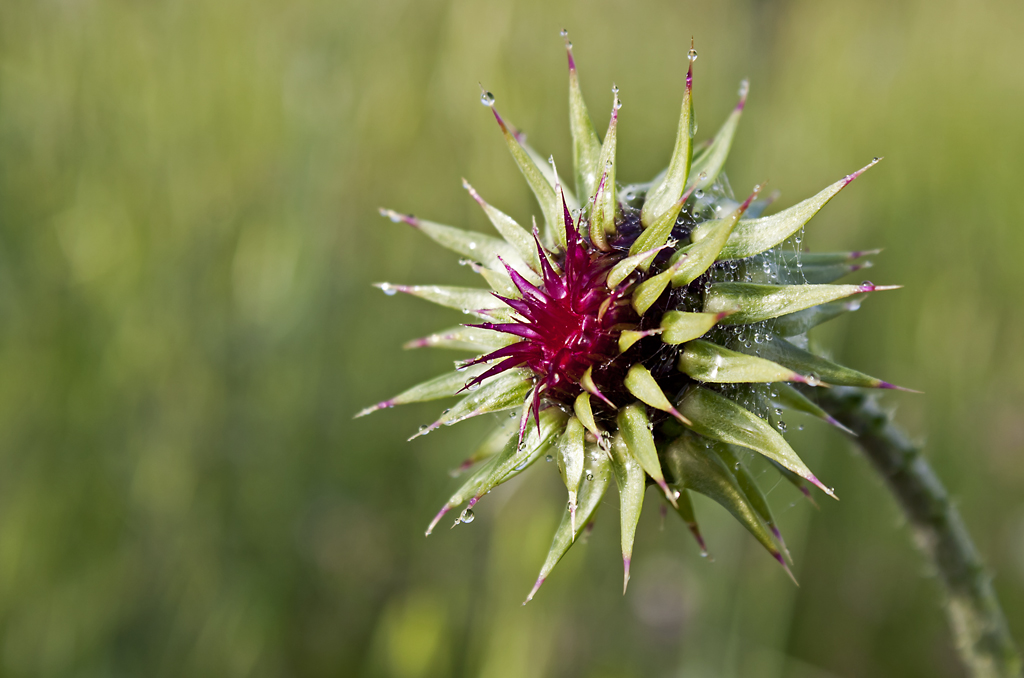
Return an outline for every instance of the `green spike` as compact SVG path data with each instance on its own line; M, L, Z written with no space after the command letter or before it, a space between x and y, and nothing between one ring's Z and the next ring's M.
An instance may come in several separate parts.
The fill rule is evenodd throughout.
M732 514L761 544L772 556L785 565L771 533L734 476L716 453L701 443L692 435L685 435L671 442L666 448L665 457L668 468L675 478L681 479L687 488L705 495L717 502Z
M582 199L586 199L595 194L603 169L599 160L602 148L588 112L580 87L571 47L567 40L566 48L569 66L569 111L570 127L573 143L573 160L575 171L576 194Z
M364 409L355 415L357 419L378 410L416 402L424 402L457 395L460 390L464 388L467 382L483 373L490 366L486 365L476 365L442 375L417 385L391 398Z
M486 352L500 348L520 340L515 336L480 328L465 326L458 326L420 338L410 340L402 346L406 349L422 348L426 347Z
M591 520L609 485L612 477L611 461L606 453L594 444L587 447L584 478L578 491L575 527L572 523L573 518L568 509L564 512L535 585L524 602L530 602L556 565L569 549L587 524Z
M513 267L533 282L539 281L536 275L541 271L538 255L532 235L511 217L486 202L467 181L463 179L463 186L481 207L494 227L501 235L514 249L520 259L528 264L534 274L529 276L530 271L525 270L521 267ZM511 266L513 261L505 260ZM476 249L470 250L475 253Z
M812 381L818 379L832 385L903 390L910 390L892 384L840 365L802 349L781 338L775 337L770 342L757 346L763 357L810 376Z
M674 494L667 486L661 467L651 428L651 424L646 415L645 407L639 403L619 409L617 420L618 428L631 453L639 462L648 475L657 483L674 507L676 504Z
M651 250L646 250L634 255L629 256L619 261L611 270L607 278L607 286L611 289L615 288L635 271L639 268L646 271L659 252L669 246L664 244Z
M444 413L441 418L408 439L411 440L428 433L443 425L449 426L469 418L483 414L507 410L522 406L523 401L533 386L533 380L526 369L515 369L498 376L470 393L462 400Z
M751 505L773 534L777 543L784 555L789 556L767 499L749 470L738 458L730 445L712 441L712 447L736 479L739 486Z
M516 248L504 240L483 234L460 229L419 219L414 216L399 213L392 210L382 208L378 211L393 222L404 222L417 229L442 246L465 257L482 262L486 267L502 272L505 268L498 257L521 272L526 268Z
M798 390L786 384L776 384L772 386L773 393L772 399L775 403L785 408L802 412L819 418L853 436L857 435Z
M686 83L674 150L666 174L659 184L649 191L641 212L641 220L644 227L649 228L664 215L673 209L683 192L689 176L692 157L692 140L696 130L696 121L693 113L692 90L692 79L693 63L691 60L686 77Z
M690 429L710 439L746 447L778 462L816 485L830 496L835 497L833 491L820 483L782 436L765 421L728 398L701 387L691 387L677 405L679 411L691 421Z
M717 225L708 228L706 236L701 240L678 252L674 257L673 261L679 260L680 265L672 276L672 284L676 287L688 284L704 273L714 263L740 218L761 190L761 186L756 186L751 195L735 210L728 217L716 221Z
M691 167L691 177L697 177L703 173L704 178L691 178L690 183L697 189L704 189L713 184L720 173L729 154L734 136L741 116L744 109L749 89L748 80L743 80L740 89L740 100L716 134L709 145L699 154L694 157Z
M863 297L855 297L847 300L821 304L793 313L780 316L773 321L772 330L777 334L784 337L798 336L805 333L814 327L835 318L848 312L857 310Z
M721 324L750 324L773 318L860 293L897 289L901 286L876 286L870 283L858 285L765 285L745 283L716 283L711 285L705 297L704 312L715 312L738 309L735 313L722 320Z
M602 433L601 429L597 425L593 413L591 403L591 395L585 391L578 395L574 403L574 411L577 418L583 423L587 430L600 440Z
M649 406L670 414L685 424L689 423L672 405L653 376L644 365L638 363L633 365L627 373L624 384L630 393Z
M704 335L731 312L724 311L716 313L699 313L679 311L668 311L662 316L661 325L662 332L661 336L663 343L675 345L684 343L698 338Z
M569 498L568 503L572 524L572 530L575 535L575 518L577 499L577 494L582 478L584 462L585 428L578 418L570 417L566 423L565 430L556 448L556 458L560 474L566 486Z
M617 125L618 111L621 105L617 93L614 89L613 105L608 128L601 150L599 161L599 169L601 173L600 190L596 193L592 222L592 230L597 229L602 230L606 234L614 234L616 230L615 220L618 210L618 203L616 195L616 163Z
M748 220L741 220L718 257L722 260L743 259L763 252L779 244L800 230L831 198L865 171L876 164L880 159L875 159L866 166L836 182L814 196L788 209L771 216ZM707 235L707 228L700 224L690 236L695 243Z
M697 381L708 383L764 383L788 381L807 383L808 379L796 372L766 359L748 355L727 349L714 343L695 339L685 344L679 359L679 370Z
M555 242L564 249L566 245L561 210L553 184L544 174L539 166L545 163L536 162L512 133L496 110L492 106L492 111L501 129L507 145L515 161L537 200L545 220L545 232L548 242Z
M620 535L624 569L623 594L629 580L629 571L636 528L642 509L645 487L645 472L641 464L633 455L621 434L617 434L612 440L610 451L612 468L619 491L620 501Z
M436 285L410 286L387 283L378 283L374 285L386 293L400 292L412 295L442 306L459 310L482 317L493 317L494 313L476 313L483 310L494 311L508 310L507 306L499 300L488 290L483 289Z

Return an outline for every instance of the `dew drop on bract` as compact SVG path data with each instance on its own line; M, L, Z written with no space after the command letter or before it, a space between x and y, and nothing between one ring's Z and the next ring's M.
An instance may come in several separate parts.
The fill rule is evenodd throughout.
M696 60L698 55L696 50L692 47L688 52L687 56L689 61L692 63Z
M471 523L475 519L475 515L472 509L468 508L461 513L460 519L461 522L467 524Z
M484 90L481 94L480 100L482 104L488 107L492 107L495 102L495 97L491 92Z
M700 189L699 189L694 192L694 196L696 199L700 199L704 197L704 191Z
M594 477L594 474L590 472L589 471L586 475L586 479L589 481L593 481Z
M546 455L545 460L547 462L552 462L553 460L553 456L551 455Z
M560 34L562 37L566 37L568 36L568 32L567 29L563 29L565 28L561 29Z

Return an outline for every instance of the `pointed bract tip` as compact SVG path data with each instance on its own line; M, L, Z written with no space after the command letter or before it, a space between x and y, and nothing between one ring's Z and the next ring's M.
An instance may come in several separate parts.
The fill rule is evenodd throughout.
M839 499L835 494L833 489L829 488L825 486L812 474L808 474L806 478L829 496L837 500Z
M900 285L875 285L869 282L865 282L859 286L861 292L886 291L900 289L904 286Z
M771 555L778 561L795 585L799 588L799 583L788 565L780 552L775 552Z
M739 100L736 105L735 110L739 111L743 111L746 103L749 92L749 79L743 79L740 84L739 95Z
M464 178L462 178L462 186L478 204L482 207L486 207L487 203L482 198L470 183Z
M756 198L763 188L767 181L755 185L752 192L744 202L740 206L738 210L741 215L746 212L750 205Z
M537 592L544 582L545 580L542 576L536 580L536 581L533 587L524 601L523 606L532 601Z
M683 415L674 407L670 407L669 413L677 419L682 423L687 426L693 426L692 421Z
M830 415L826 415L825 420L830 424L841 430L849 435L854 437L858 437L856 433L852 430L847 427L839 421Z
M668 487L667 483L664 479L656 480L656 482L665 494L667 500L671 503L674 508L678 509L678 505L676 499L676 493Z
M911 393L918 394L922 394L925 392L922 391L899 386L891 383L890 382L880 381L878 387L882 389L895 390Z
M567 53L568 65L570 73L575 73L576 67L572 50L573 45L569 39L567 30L563 28L560 32L561 37L563 37L566 50Z
M419 220L413 215L400 213L391 209L383 208L378 209L380 215L389 219L394 223L404 222L414 227L419 227Z
M631 560L630 558L623 558L624 568L623 593L625 595L630 577L629 573Z
M395 404L393 400L386 400L365 408L353 416L354 419L363 417L373 412L383 409L394 407Z
M687 523L688 527L698 544L703 556L707 557L708 553L705 542L697 524L698 523L693 522Z
M407 441L411 441L419 437L427 434L440 427L442 422L438 420L433 423L429 425L425 425L421 427L419 431L415 434L407 439Z
M813 497L811 493L808 488L802 485L799 485L798 488L802 494L803 494L816 510L820 510L820 506Z
M429 536L432 532L441 519L452 507L446 504L438 513L431 522L428 527L425 533L425 536Z
M850 258L851 260L860 258L866 256L871 256L880 254L884 250L881 248L876 249L856 251L850 253Z
M847 185L853 181L866 171L875 165L883 159L882 157L875 157L871 162L853 173L846 176L844 186Z

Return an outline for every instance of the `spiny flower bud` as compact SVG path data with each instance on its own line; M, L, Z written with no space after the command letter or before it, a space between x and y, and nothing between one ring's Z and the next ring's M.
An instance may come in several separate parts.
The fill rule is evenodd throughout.
M529 600L593 518L608 487L614 482L619 490L624 586L628 581L634 535L647 485L655 485L705 550L689 493L700 492L724 506L789 573L788 554L767 500L747 466L753 450L810 498L809 484L834 497L788 444L781 415L787 410L805 413L843 427L813 402L813 389L839 385L873 388L898 388L807 351L806 331L859 306L863 294L891 288L870 284L830 284L870 264L863 257L877 252L800 253L799 245L805 225L831 198L877 162L878 158L794 206L769 216L761 215L772 199L761 199L758 185L741 202L734 199L722 172L749 90L744 80L737 105L712 139L694 149L693 74L696 51L691 48L675 145L666 170L649 183L619 186L616 173L616 129L621 102L614 87L610 123L602 142L596 134L581 93L575 61L566 41L575 193L563 186L553 160L546 163L496 110L494 96L482 88L481 102L491 110L513 158L538 201L544 227L527 229L488 203L464 179L463 184L501 237L460 230L384 209L382 215L407 224L468 260L488 288L379 284L388 295L401 291L475 316L481 320L411 341L406 346L467 350L478 354L454 370L364 410L358 416L395 405L458 396L460 400L414 437L485 413L512 412L458 470L472 472L429 524L427 535L449 511L467 505L455 523L473 521L472 507L493 488L513 478L542 457L553 456L568 493L568 504Z

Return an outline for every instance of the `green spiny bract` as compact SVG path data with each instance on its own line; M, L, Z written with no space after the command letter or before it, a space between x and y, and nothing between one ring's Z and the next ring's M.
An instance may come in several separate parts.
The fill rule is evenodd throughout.
M653 484L683 519L704 551L689 492L699 492L722 504L788 571L787 552L768 503L746 464L752 449L810 498L808 483L833 496L785 441L784 410L806 413L842 427L808 397L815 387L838 385L895 389L891 384L831 362L804 349L808 329L858 307L862 294L883 289L872 284L829 284L867 265L864 252L800 254L799 244L804 226L834 196L878 159L794 206L770 216L759 216L771 200L758 200L759 186L743 201L734 200L722 172L748 93L743 82L738 103L714 138L694 150L693 68L696 52L691 48L676 142L667 169L650 183L620 187L616 173L616 128L620 104L615 87L609 127L602 142L596 134L581 94L571 46L567 41L575 194L562 185L553 161L546 163L494 109L494 97L485 91L480 100L491 109L513 157L537 199L544 222L543 236L534 222L532 232L486 202L464 181L501 238L452 228L388 210L381 214L408 224L467 259L490 289L379 284L386 293L405 292L479 317L483 322L456 327L406 344L408 348L426 346L473 351L478 357L458 364L455 371L419 385L361 412L454 396L463 398L415 436L479 415L512 411L459 470L472 472L428 526L427 535L449 510L468 504L455 523L473 520L472 506L491 489L515 477L541 457L554 457L568 493L568 505L528 601L588 524L613 480L619 491L624 583L628 582L633 539L647 485Z

